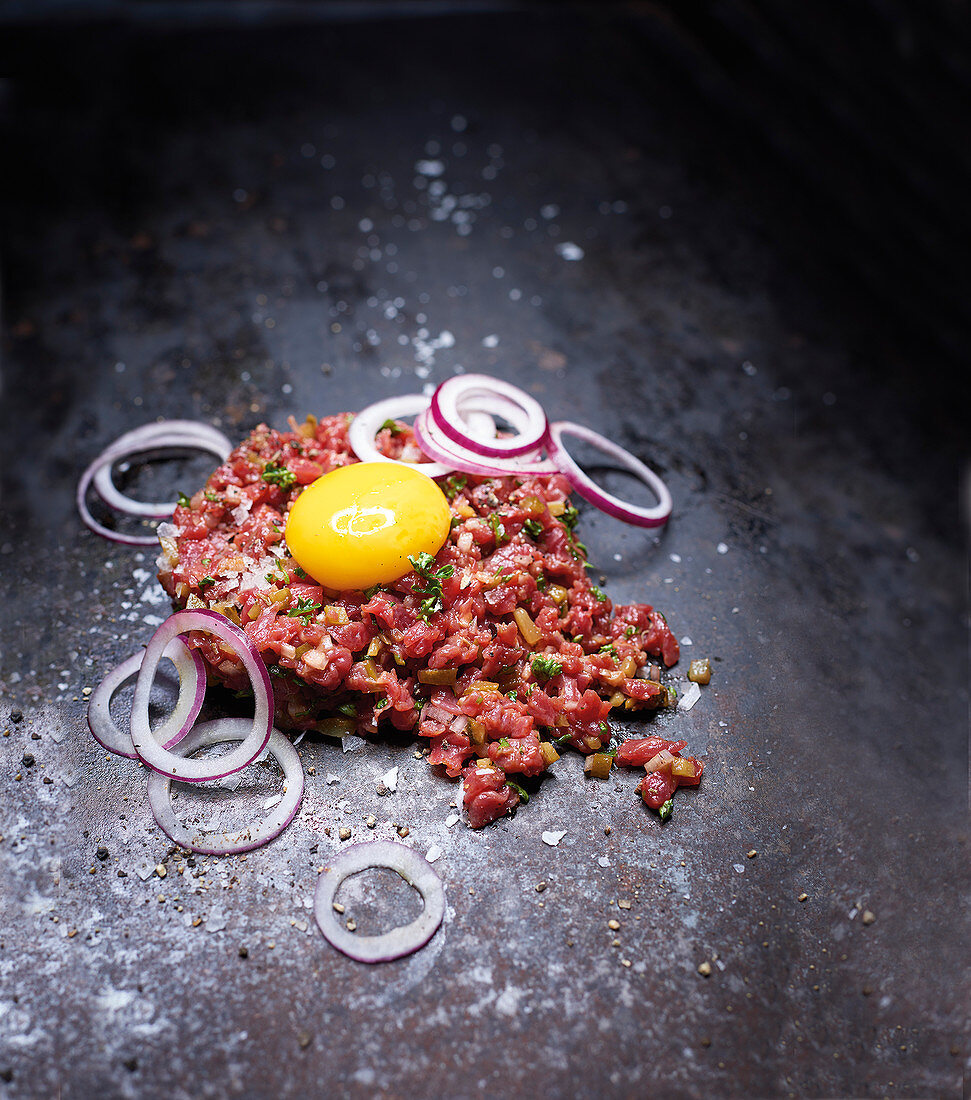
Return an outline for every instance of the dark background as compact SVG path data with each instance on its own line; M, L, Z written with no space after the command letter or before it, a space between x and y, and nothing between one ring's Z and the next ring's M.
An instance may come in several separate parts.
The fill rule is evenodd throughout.
M0 1096L449 1095L549 1095L961 1096L967 1057L967 579L968 25L966 5L723 3L692 4L97 3L0 5L2 254L0 742ZM149 556L107 545L79 526L72 496L79 470L121 431L158 416L207 418L235 438L259 423L350 408L439 381L461 366L513 379L538 394L552 416L590 423L653 464L671 486L676 510L665 532L647 536L584 510L585 539L614 599L653 601L716 672L697 707L658 719L706 759L706 779L663 829L635 803L632 775L592 787L572 756L517 815L479 834L442 825L454 788L395 745L370 745L352 754L304 741L309 786L303 814L265 851L195 871L157 839L136 767L98 753L84 726L84 690L147 638L160 605ZM304 904L338 820L362 840L407 820L416 848L438 843L451 912L435 941L411 960L371 970L336 955L318 939ZM404 779L394 801L376 799L373 779L398 762ZM568 831L556 849L540 841L548 829ZM389 905L375 881L365 901Z

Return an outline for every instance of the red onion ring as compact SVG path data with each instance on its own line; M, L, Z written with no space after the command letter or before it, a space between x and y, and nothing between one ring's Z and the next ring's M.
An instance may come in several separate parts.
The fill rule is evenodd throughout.
M560 469L553 462L539 458L537 452L505 458L495 458L483 456L472 448L459 445L443 434L427 412L416 418L413 428L419 447L432 459L468 474L487 477L514 475L543 475L559 473Z
M163 725L153 732L153 736L167 750L180 741L196 720L204 700L206 680L204 662L198 650L191 649L179 638L173 638L162 652L162 657L167 658L175 665L179 678L179 693L175 706ZM96 741L110 752L131 759L139 759L132 743L131 734L122 731L110 717L110 704L116 692L128 681L136 676L142 664L144 652L138 652L129 657L104 677L91 696L87 713L88 726Z
M665 483L641 461L617 444L589 428L569 421L560 421L549 424L546 437L546 449L559 470L564 473L579 494L606 513L630 524L643 527L655 527L663 525L672 513L672 499ZM563 434L569 434L587 442L613 458L645 483L658 496L658 504L650 509L626 502L601 489L579 466L567 451L562 441Z
M157 824L170 839L181 848L208 855L225 855L242 853L264 845L282 833L296 815L304 794L304 771L297 751L287 738L274 728L271 733L266 747L282 768L284 775L284 794L269 816L231 836L219 831L205 828L190 828L177 817L171 803L171 777L153 771L148 778L148 800ZM179 745L179 753L186 757L199 749L231 741L242 741L248 734L250 723L245 719L226 718L204 723L194 727Z
M445 907L444 888L437 874L423 857L407 846L391 841L374 841L352 845L333 857L319 877L314 898L314 915L321 932L333 947L357 961L372 963L390 961L410 954L427 944L443 920ZM373 867L391 868L420 893L425 907L416 919L408 924L376 936L359 936L352 933L337 921L333 905L340 884L351 875Z
M131 713L132 744L139 757L147 766L164 775L187 782L199 782L221 778L240 770L255 759L265 748L271 732L273 694L268 672L257 649L242 630L222 615L208 609L194 609L175 612L159 627L147 646L137 678ZM221 756L203 760L186 759L162 746L151 733L148 722L148 702L152 684L161 654L172 638L191 630L200 630L214 634L238 656L249 675L254 694L255 708L248 735L237 748Z
M481 456L507 458L535 452L542 443L547 424L546 414L536 399L521 389L502 380L478 374L456 375L441 383L430 398L429 413L434 425L455 444L474 451ZM497 402L500 412L516 430L516 436L482 440L460 428L462 407L470 405L493 412L497 411L495 403L491 408L482 402L491 400Z
M155 535L129 535L114 531L95 520L86 503L87 492L93 481L98 492L110 506L126 514L152 518L163 518L172 514L176 505L150 504L134 501L118 491L111 480L111 466L122 459L157 451L195 449L212 452L223 461L233 449L230 441L215 428L200 422L173 420L143 425L124 434L107 447L87 466L79 479L76 491L76 504L83 523L96 533L112 541L127 545L153 545L158 541Z

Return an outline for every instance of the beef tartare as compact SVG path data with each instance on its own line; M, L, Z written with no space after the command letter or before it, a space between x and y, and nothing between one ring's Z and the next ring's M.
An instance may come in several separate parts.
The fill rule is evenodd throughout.
M672 704L673 692L661 682L661 668L678 662L678 643L661 614L648 604L615 605L587 576L585 549L575 531L577 512L570 502L570 483L564 475L479 477L456 473L436 480L448 499L452 525L439 553L413 555L411 571L390 583L352 591L327 590L301 569L285 544L284 529L289 510L303 489L327 472L358 461L348 442L349 413L290 423L290 432L258 426L160 528L159 579L176 607L213 609L243 628L271 672L277 727L332 735L375 734L383 724L428 740L427 760L462 780L469 825L479 828L511 810L524 794L519 781L543 773L567 744L582 753L609 755L611 709L650 710ZM249 679L239 658L210 633L194 632L188 642L200 650L213 678L235 691L248 689ZM663 769L664 783L647 775L642 794L648 804L700 779L702 764L679 754L683 743L664 741L660 746L675 763ZM388 457L421 461L410 427L395 421L379 431L375 445ZM619 757L617 763L642 764L644 753Z

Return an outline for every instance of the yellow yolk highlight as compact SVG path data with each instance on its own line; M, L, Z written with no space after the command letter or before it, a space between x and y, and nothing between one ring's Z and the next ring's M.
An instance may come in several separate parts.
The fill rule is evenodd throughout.
M307 487L294 502L286 522L285 537L291 553L303 570L324 587L340 591L362 589L396 580L412 569L409 558L423 551L435 556L444 544L450 530L451 514L446 497L430 477L414 469L391 462L356 463L327 473Z

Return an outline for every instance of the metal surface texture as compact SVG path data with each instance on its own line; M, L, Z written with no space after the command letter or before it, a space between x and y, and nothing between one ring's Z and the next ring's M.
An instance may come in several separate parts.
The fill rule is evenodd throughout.
M956 505L964 429L957 411L926 386L932 353L893 340L892 325L822 250L802 260L785 225L806 215L677 85L665 60L621 21L546 12L306 26L56 33L47 44L56 81L16 80L3 106L14 157L5 212L0 664L0 1097L524 1096L961 1096L968 1023L964 537ZM111 667L146 642L167 610L149 553L111 545L84 530L72 507L82 467L125 429L163 416L205 419L238 439L257 423L358 408L381 396L419 391L459 370L489 372L530 389L553 417L580 420L622 443L664 475L676 502L671 524L655 536L582 508L583 540L611 598L655 603L684 642L680 676L693 656L710 656L715 672L694 709L667 712L645 726L678 733L707 765L700 789L679 794L664 826L637 799L633 771L592 781L569 754L517 814L477 833L449 822L457 786L414 755L414 742L300 743L308 788L300 815L277 842L241 858L185 858L152 823L143 768L100 751L85 727L85 697ZM354 841L398 836L422 852L437 845L448 910L430 945L403 961L368 967L336 953L318 933L310 906L318 873L345 826ZM414 901L390 872L344 889L362 927L414 916ZM250 809L273 796L272 772L246 779ZM377 781L397 764L397 790L379 796Z

